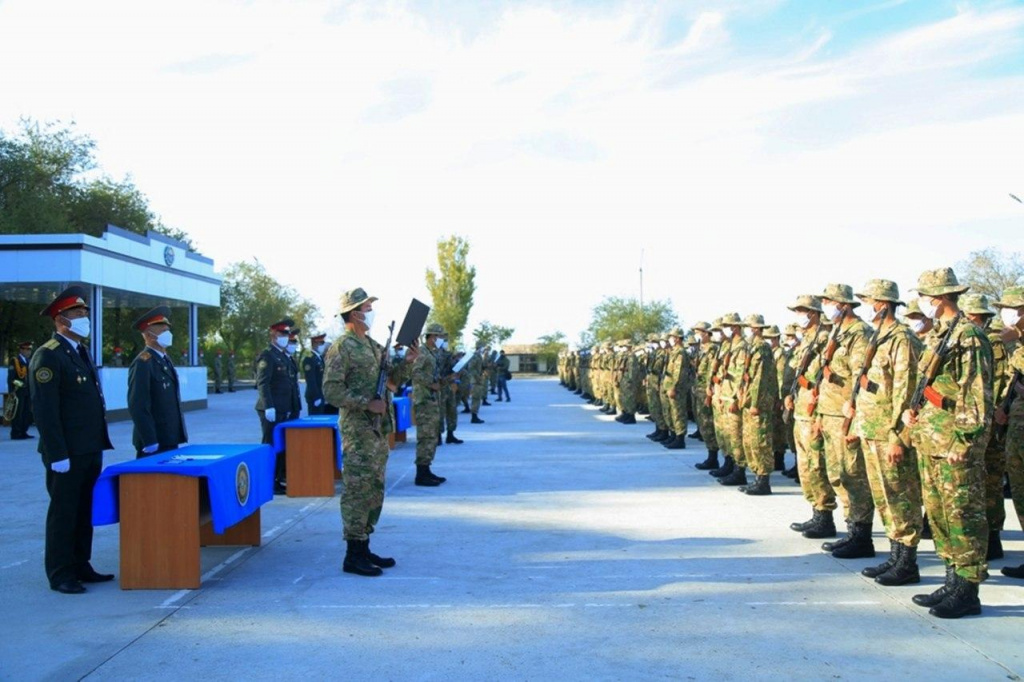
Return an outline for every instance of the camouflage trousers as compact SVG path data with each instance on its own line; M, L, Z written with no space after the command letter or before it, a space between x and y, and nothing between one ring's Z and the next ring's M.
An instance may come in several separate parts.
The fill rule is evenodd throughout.
M820 433L815 433L814 421L798 419L793 421L794 437L800 483L805 498L815 510L828 511L837 509L835 492L828 478L823 437Z
M738 410L735 414L729 410L736 402L735 397L719 401L721 414L716 425L716 433L720 444L726 454L732 456L737 466L747 466L744 449L742 419L742 415Z
M663 406L662 407L669 430L678 435L685 435L687 428L685 394L682 390L677 390L674 398L670 397L667 391L662 393Z
M416 429L416 455L415 462L417 466L432 464L435 454L440 431L441 417L438 403L436 399L429 402L425 401L414 406L414 414Z
M622 412L629 414L634 414L637 410L636 387L626 376L620 380L619 391L619 399Z
M660 392L657 385L657 377L648 374L646 386L647 400L650 415L658 430L667 430L667 423L663 412L662 399Z
M887 538L908 547L915 547L919 544L923 521L921 512L922 496L916 451L911 448L905 448L903 458L897 464L890 464L887 457L888 444L882 441L862 440L863 453L875 506L882 520Z
M389 451L387 436L378 437L368 428L357 432L348 432L344 434L345 451L342 474L343 486L340 503L344 540L367 540L379 520L382 510L385 489L384 484Z
M449 432L453 432L457 429L458 421L458 402L457 387L454 383L449 386L442 387L441 396L441 404L442 430L446 429Z
M844 517L848 522L872 524L874 519L874 504L860 441L847 442L841 430L844 420L842 416L824 415L820 417L824 442L827 473L831 485L841 500L844 510Z
M988 538L988 527L985 512L984 483L984 454L980 448L971 448L961 463L951 463L946 456L931 456L919 453L919 467L925 509L930 521L937 555L954 568L958 575L974 583L984 581L988 576L986 557Z
M985 451L984 461L985 469L985 487L986 515L990 531L1003 530L1006 518L1006 513L1003 492L1003 485L1004 477L1007 472L1007 462L1006 443L1004 439L993 436L990 440Z
M705 445L709 451L718 450L719 446L715 429L713 409L705 403L706 387L697 386L692 392L695 409L695 415L696 421Z
M1019 419L1016 413L1012 412L1005 442L1006 461L1005 461L1006 471L1009 477L1014 507L1022 529L1024 529L1024 414ZM1004 505L1000 490L1000 506ZM1015 403L1014 409L1018 408Z
M780 453L785 452L788 447L792 447L791 443L792 439L792 425L786 423L783 419L783 411L781 405L773 411L772 418L772 438L773 450Z
M474 381L471 390L472 397L471 404L471 412L474 414L478 414L482 401L486 398L488 388L486 378L482 378L478 381Z
M743 451L746 464L756 476L768 475L774 470L774 458L772 424L772 414L752 414L750 409L744 409L741 420Z

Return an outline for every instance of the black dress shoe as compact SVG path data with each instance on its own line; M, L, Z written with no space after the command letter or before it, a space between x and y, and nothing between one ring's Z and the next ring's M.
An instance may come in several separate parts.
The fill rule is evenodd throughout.
M275 481L273 488L273 494L278 495L282 495L286 494L287 490L286 485Z
M51 585L52 590L65 594L80 594L86 592L86 588L77 580L70 579L55 585Z
M103 574L96 572L90 565L85 569L79 570L76 575L78 581L82 583L99 583L111 581L116 577L112 574Z

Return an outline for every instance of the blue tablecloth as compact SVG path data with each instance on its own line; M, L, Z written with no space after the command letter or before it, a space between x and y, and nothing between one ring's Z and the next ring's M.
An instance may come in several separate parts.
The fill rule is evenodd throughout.
M395 410L395 430L399 432L405 431L411 428L411 399L408 397L397 397L393 399Z
M335 436L335 453L338 470L343 467L342 439L340 434L339 419L338 415L315 415L275 424L273 435L273 448L276 453L283 453L285 449L285 430L295 428L332 428Z
M93 525L107 525L119 522L119 476L123 474L150 473L170 474L205 478L209 495L213 528L216 533L222 534L230 527L245 519L273 498L273 484L275 459L272 447L265 445L238 445L211 444L207 445L187 445L177 450L112 465L103 470L94 488ZM248 477L239 471L243 464L248 471Z

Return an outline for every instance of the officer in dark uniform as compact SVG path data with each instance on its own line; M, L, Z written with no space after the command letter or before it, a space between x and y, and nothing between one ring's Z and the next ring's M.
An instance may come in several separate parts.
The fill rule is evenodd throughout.
M122 353L123 352L121 347L116 346L112 349L113 353L110 364L111 366L116 368L120 368L124 366L124 361Z
M113 447L109 439L105 415L105 404L97 372L83 343L91 334L86 290L79 285L64 290L40 315L52 317L56 330L54 336L37 350L30 361L29 382L40 442L38 447L46 473L46 484L50 499L46 523L45 567L51 589L66 594L78 594L86 591L82 583L105 582L113 579L114 575L97 573L90 564L93 537L92 514L93 488L102 468L102 451Z
M133 442L138 458L175 449L181 444L187 442L187 434L182 414L179 381L177 373L166 351L172 343L172 338L169 307L159 306L145 313L135 321L134 327L141 332L146 347L130 364L128 379L128 409L134 425Z
M287 352L294 321L289 318L285 318L269 327L270 345L257 357L256 370L256 387L258 398L255 408L259 415L262 431L262 444L272 444L275 424L298 418L301 408L298 386L298 373L296 365ZM274 493L285 493L285 459L282 452L276 460Z
M221 387L223 374L222 355L222 351L217 350L213 363L213 369L215 388L215 394L221 394L222 392Z
M323 380L324 366L323 356L326 334L321 333L310 337L312 353L303 358L302 369L306 384L305 393L308 414L313 415L325 414L325 408L322 384Z
M20 440L33 438L27 431L32 422L32 414L30 390L28 381L29 361L32 355L32 342L26 341L19 344L19 353L10 362L7 380L8 392L17 398L18 404L15 414L11 423L11 440Z
M234 351L230 351L227 361L227 372L228 392L236 392L234 387L236 376L236 364Z

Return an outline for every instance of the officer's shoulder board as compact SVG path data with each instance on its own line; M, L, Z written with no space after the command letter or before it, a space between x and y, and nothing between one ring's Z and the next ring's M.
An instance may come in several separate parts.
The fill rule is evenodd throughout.
M40 347L49 350L57 350L60 346L60 342L56 339L50 339Z
M147 362L151 359L152 355L149 351L144 351L138 355L138 360L143 362Z

